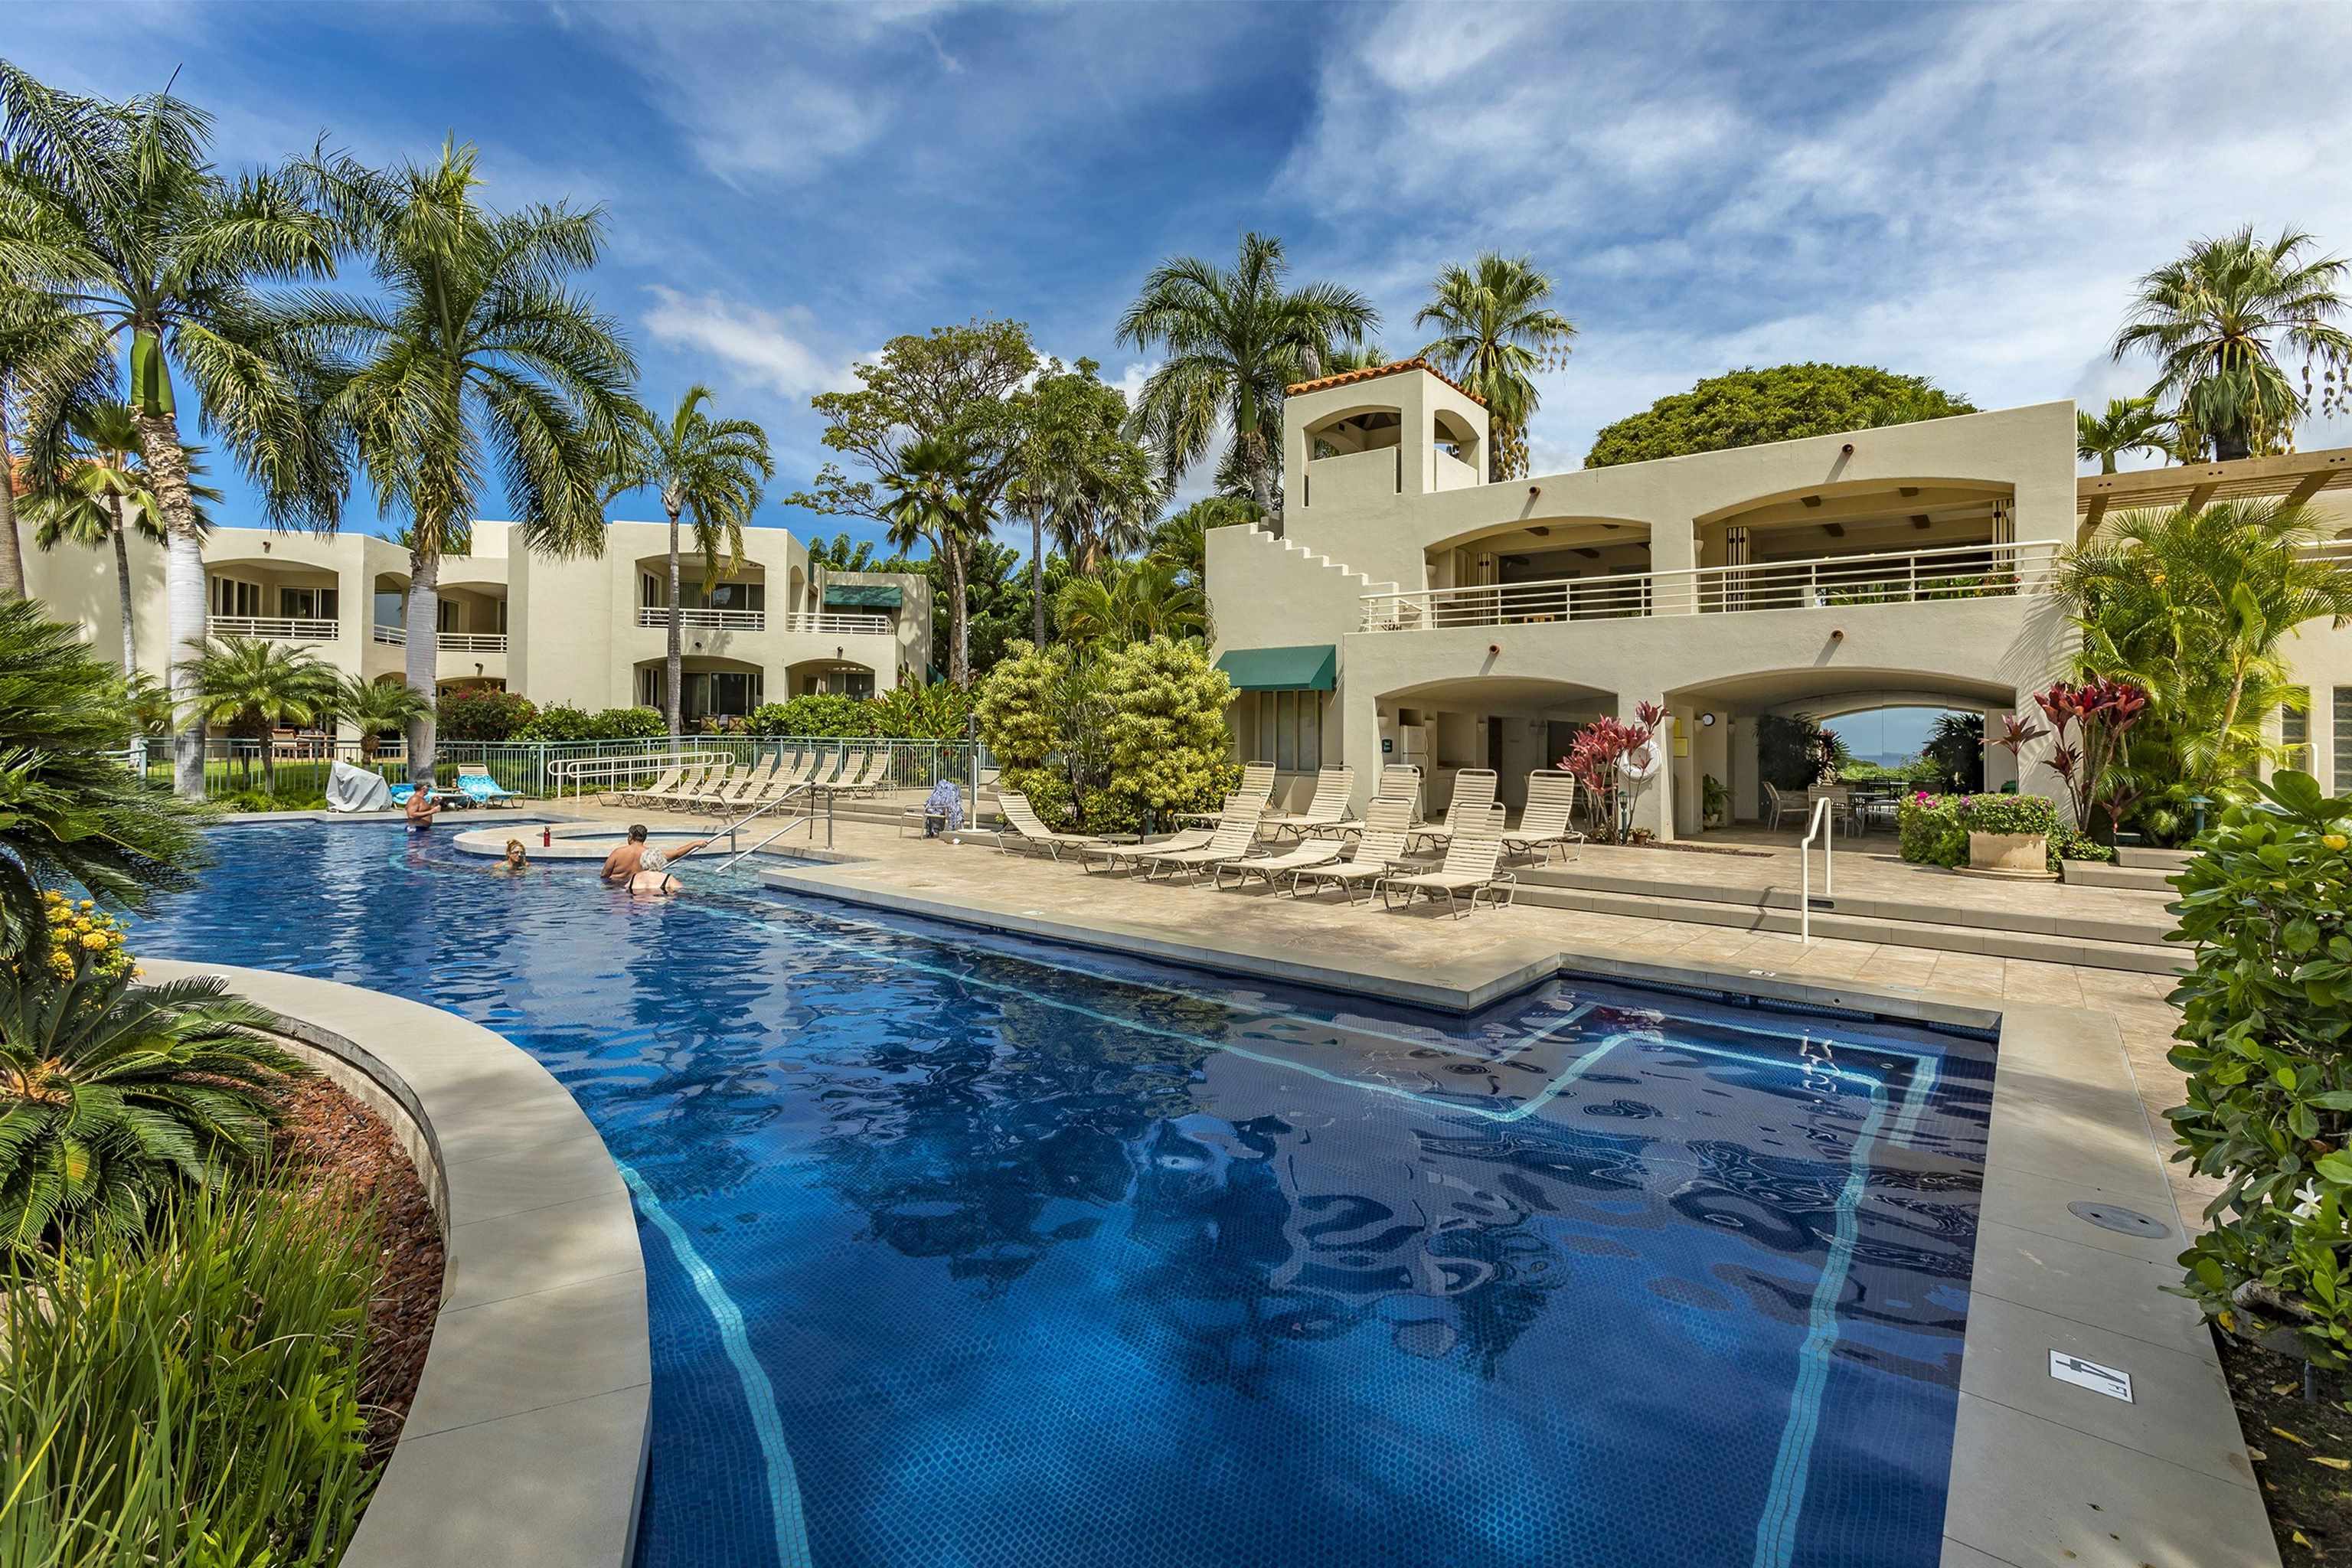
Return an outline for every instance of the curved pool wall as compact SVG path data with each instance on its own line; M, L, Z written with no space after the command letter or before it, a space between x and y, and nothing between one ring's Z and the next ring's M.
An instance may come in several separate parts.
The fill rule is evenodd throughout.
M241 828L238 852L141 926L142 949L356 981L448 1007L521 1044L575 1095L622 1166L645 1234L654 1361L653 1448L641 1563L1932 1563L1937 1559L1984 1146L1990 1047L1943 1034L1755 1013L1559 980L1468 1018L1425 1014L907 921L848 920L704 872L685 900L634 902L572 866L495 878L439 836L344 826Z
M493 816L486 823L473 817L457 825L444 821L441 828L458 827L449 842L460 854L488 858L503 857L508 840L519 838L524 843L529 859L559 861L600 860L627 840L627 826L605 822L551 822L540 819ZM667 828L649 832L647 842L667 854L676 846L709 839L709 832ZM698 854L718 856L730 852L724 837L719 844Z

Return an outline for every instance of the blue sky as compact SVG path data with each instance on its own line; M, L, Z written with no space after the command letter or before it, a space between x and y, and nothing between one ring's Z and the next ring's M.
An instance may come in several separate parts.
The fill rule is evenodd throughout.
M447 134L479 145L491 203L563 198L609 208L610 249L590 287L631 331L648 402L664 408L695 379L772 432L781 494L806 482L824 458L807 401L893 334L985 314L1026 320L1045 353L1092 356L1132 387L1150 365L1112 341L1114 320L1151 263L1176 251L1226 258L1245 226L1283 236L1298 275L1353 284L1381 306L1392 353L1419 346L1410 320L1439 266L1490 247L1532 255L1582 331L1567 368L1546 377L1532 438L1538 472L1576 467L1599 426L1725 368L1820 356L1927 374L1984 406L2137 392L2147 374L2104 353L2132 279L2201 232L2294 222L2352 251L2352 130L2294 65L2352 49L2352 7L1682 6L1069 5L16 5L0 51L57 85L117 95L177 83L216 113L224 163L275 161L326 136L368 159L429 158ZM2303 446L2352 444L2352 428L2311 428ZM771 505L765 521L833 530ZM346 524L379 526L363 501Z

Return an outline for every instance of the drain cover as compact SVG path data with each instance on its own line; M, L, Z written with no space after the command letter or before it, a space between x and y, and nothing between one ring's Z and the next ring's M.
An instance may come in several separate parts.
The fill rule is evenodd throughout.
M2078 1201L2068 1205L2070 1214L2093 1225L2126 1235L2154 1239L2170 1236L2170 1227L2151 1216L2120 1206L2086 1201Z

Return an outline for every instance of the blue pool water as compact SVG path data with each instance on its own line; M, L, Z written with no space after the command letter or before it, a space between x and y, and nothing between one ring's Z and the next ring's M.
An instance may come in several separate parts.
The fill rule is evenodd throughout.
M446 847L369 825L219 829L220 864L138 926L142 952L278 969L373 986L448 1008L505 1034L549 1066L595 1121L635 1192L651 1283L655 1434L639 1562L648 1568L782 1563L931 1568L1775 1565L1937 1563L1989 1102L1990 1047L1958 1037L1558 982L1464 1020L856 914L688 869L695 897L634 904L572 864L507 881Z

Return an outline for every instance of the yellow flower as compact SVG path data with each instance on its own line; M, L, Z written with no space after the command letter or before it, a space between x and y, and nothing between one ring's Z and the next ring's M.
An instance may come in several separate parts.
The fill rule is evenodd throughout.
M2343 852L2352 840L2343 834L2331 833L2323 836L2321 841L2330 851Z
M103 934L93 932L82 936L81 944L85 949L95 950L104 950L108 945L108 940Z
M90 910L96 908L94 900L86 899L79 901L79 908L84 910Z

